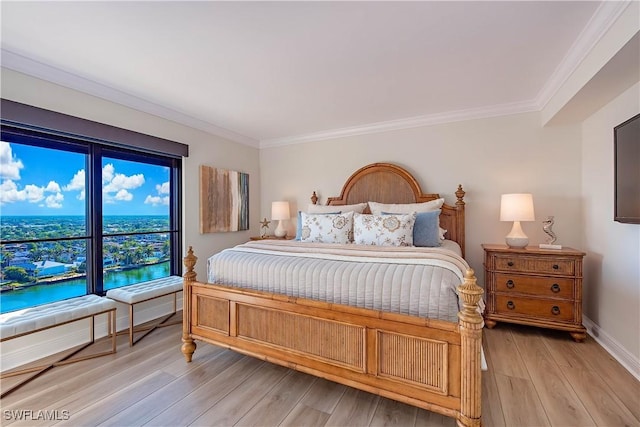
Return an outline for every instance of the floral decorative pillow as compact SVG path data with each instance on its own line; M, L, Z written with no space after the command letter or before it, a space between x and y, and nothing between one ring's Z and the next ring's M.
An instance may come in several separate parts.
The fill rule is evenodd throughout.
M302 211L298 211L297 218L296 231L296 235L295 239L296 241L300 241L301 240L302 228ZM343 212L339 211L334 211L336 212L323 212L326 214L340 214Z
M354 216L354 243L358 244L367 245L400 246L413 246L413 231L417 213L405 214L375 215L364 215L355 213Z
M419 203L395 204L385 204L369 201L368 203L372 214L379 215L383 214L384 212L399 213L407 213L416 212L418 213L435 211L441 209L444 203L444 198L439 198L431 201ZM447 230L440 227L439 230L441 243L444 240Z
M438 227L439 221L440 209L437 210L428 212L420 212L416 214L413 232L413 245L419 247L439 247L443 238L443 231L447 232ZM390 213L383 212L382 215L389 215Z
M354 212L348 212L341 214L309 214L301 211L301 232L300 241L305 242L330 243L346 244L352 242L353 224L353 218Z

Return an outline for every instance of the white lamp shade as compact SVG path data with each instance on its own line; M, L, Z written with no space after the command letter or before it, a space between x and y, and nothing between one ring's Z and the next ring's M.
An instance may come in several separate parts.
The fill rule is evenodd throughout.
M276 201L272 203L271 219L275 220L285 220L290 218L289 207L289 202L285 201Z
M501 198L500 221L534 221L535 219L532 194L526 193L517 193L513 194L503 194Z

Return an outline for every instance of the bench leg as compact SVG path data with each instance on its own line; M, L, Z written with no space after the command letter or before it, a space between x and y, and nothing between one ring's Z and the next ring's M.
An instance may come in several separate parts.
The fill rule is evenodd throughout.
M1 373L0 378L7 378L30 373L35 374L7 389L3 389L0 398L5 396L51 369L55 367L74 363L116 353L116 335L115 331L116 309L112 309L106 313L108 317L107 322L112 341L112 346L111 350L83 356L77 357L72 359L73 356L95 343L95 333L94 329L95 321L95 314L89 318L91 327L90 338L91 340L62 358L56 361L43 365L17 370L7 373Z
M161 327L171 326L182 323L182 319L173 322L167 323L168 320L177 313L177 293L182 290L173 293L173 312L159 319L155 319L157 323L148 326L136 328L134 323L134 307L137 303L149 301L150 299L130 304L119 301L122 303L129 305L129 346L132 347L139 341L154 330ZM134 339L134 334L141 332L145 333ZM153 299L165 297L170 294L166 294L152 298Z
M129 345L131 348L134 344L133 338L134 332L134 304L130 304L129 307Z
M109 332L112 338L112 352L116 354L117 340L116 342L117 336L117 327L116 322L117 320L116 311L112 311L114 312L109 312L109 318L111 321L109 328Z

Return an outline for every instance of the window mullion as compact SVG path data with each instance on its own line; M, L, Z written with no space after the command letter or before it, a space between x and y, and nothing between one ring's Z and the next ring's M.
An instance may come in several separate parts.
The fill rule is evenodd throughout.
M102 206L102 154L99 146L93 145L90 155L90 170L87 175L89 178L87 195L88 201L87 205L89 210L88 214L91 230L91 252L90 256L91 274L90 273L91 281L91 292L100 295L104 294L103 287L103 239L102 235L103 229Z
M172 230L177 230L179 231L170 233L170 242L172 254L171 259L171 275L182 275L182 268L181 248L182 240L181 229L182 215L181 208L182 204L181 197L181 172L180 161L173 159L170 176L170 226Z

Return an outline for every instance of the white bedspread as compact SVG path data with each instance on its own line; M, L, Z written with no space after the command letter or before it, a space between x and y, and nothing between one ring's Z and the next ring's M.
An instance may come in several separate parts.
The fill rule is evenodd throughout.
M265 240L248 243L227 249L209 258L208 263L208 282L213 283L313 299L334 303L456 322L459 305L456 289L463 281L464 273L469 267L465 260L453 252L437 248L393 247L319 244L290 241Z

